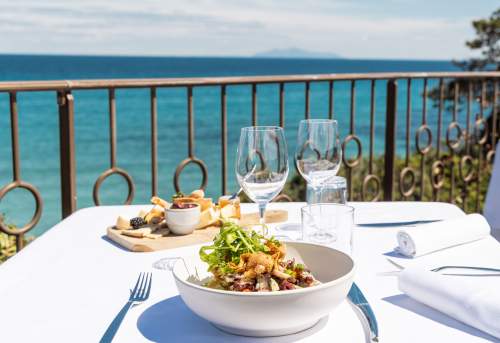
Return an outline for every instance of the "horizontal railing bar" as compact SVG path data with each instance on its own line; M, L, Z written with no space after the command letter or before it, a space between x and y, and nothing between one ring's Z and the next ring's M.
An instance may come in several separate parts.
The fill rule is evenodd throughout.
M234 85L276 83L287 82L285 83L304 82L337 81L361 80L398 79L415 78L413 79L428 78L460 78L458 79L496 78L500 78L500 72L493 71L491 72L434 72L426 73L402 72L380 73L356 73L334 74L302 75L251 76L239 77L211 77L189 78L167 78L145 79L123 79L77 80L37 81L14 81L0 82L0 92L15 91L51 91L49 90L61 91L108 88L138 88L161 87L207 86Z

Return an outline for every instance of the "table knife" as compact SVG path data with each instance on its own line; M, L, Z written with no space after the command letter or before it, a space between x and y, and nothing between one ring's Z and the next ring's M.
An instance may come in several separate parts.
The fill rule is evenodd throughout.
M348 295L349 304L351 305L354 311L362 323L363 327L365 331L366 342L379 342L378 326L375 315L372 309L367 300L357 285L353 283Z

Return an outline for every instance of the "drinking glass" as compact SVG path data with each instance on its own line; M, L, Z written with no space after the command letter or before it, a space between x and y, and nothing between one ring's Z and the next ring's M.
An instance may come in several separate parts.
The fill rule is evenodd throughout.
M237 152L236 167L236 174L238 182L248 197L254 202L258 204L260 219L260 224L264 224L264 217L266 206L270 201L280 193L285 184L288 174L289 169L288 164L288 153L283 128L274 126L255 126L242 128Z
M309 241L328 245L349 255L352 253L352 231L354 224L354 208L346 205L329 203L310 204L301 209L302 223L302 240Z
M307 187L306 198L308 204L321 203L328 203L347 204L347 182L345 178L340 176L334 176L326 182L323 186L319 196L316 195L312 187L308 183Z
M295 154L295 158L297 169L314 191L316 202L320 202L322 186L335 176L340 168L341 162L342 152L337 123L335 120L323 119L309 119L300 121L298 132L297 141L297 146Z

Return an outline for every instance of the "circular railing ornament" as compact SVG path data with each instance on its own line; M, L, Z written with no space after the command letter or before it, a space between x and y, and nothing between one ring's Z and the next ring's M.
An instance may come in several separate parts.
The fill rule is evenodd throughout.
M364 178L362 186L362 200L365 201L377 201L380 199L381 193L381 182L380 178L376 175L372 174L369 174ZM370 200L367 200L366 197L368 193L370 183L374 184L374 192L372 192L376 195Z
M356 166L361 162L362 154L362 144L360 139L356 135L350 134L344 140L342 144L342 159L344 163L347 167L352 168ZM348 159L346 155L347 155L346 152L347 144L352 141L356 142L357 149L357 154L355 158Z
M447 129L446 134L446 143L449 148L454 151L458 151L457 150L460 146L462 140L464 136L463 132L458 122L455 121L450 123ZM452 140L452 131L455 130L456 132L456 138Z
M408 197L414 193L416 186L416 179L415 172L411 167L407 166L401 170L399 177L399 184L400 192L403 196ZM409 176L409 182L407 182L408 180L407 180ZM409 185L408 187L406 186Z
M0 202L4 196L11 191L17 188L21 188L26 190L30 192L33 196L35 200L35 212L31 220L27 224L20 228L13 229L9 227L4 223L0 220L0 231L5 233L11 235L19 236L27 232L33 228L39 221L41 217L43 206L43 201L41 195L38 190L34 186L29 183L22 181L15 181L8 184L1 189L0 190Z
M96 181L93 188L93 195L94 203L98 206L102 205L101 204L99 196L99 191L101 186L105 179L114 174L119 175L123 177L127 183L128 187L128 194L126 199L125 204L131 204L135 193L135 187L132 179L130 175L126 171L122 169L117 167L113 167L108 169L101 174Z
M416 148L419 153L423 155L427 154L430 150L432 146L432 132L428 125L424 124L419 127L416 132L415 138ZM426 145L422 148L421 143L422 133L426 133L427 137L427 141Z
M487 142L488 136L488 126L487 122L484 118L480 117L478 117L475 122L473 131L474 133L474 137L478 145L483 145Z
M192 163L198 165L202 173L202 182L199 188L204 190L206 188L208 179L208 171L205 163L201 160L195 157L188 157L181 162L177 167L175 171L174 178L174 185L176 192L181 192L179 181L180 176L184 168L188 165Z
M433 189L439 189L443 187L445 179L445 167L444 163L440 160L434 161L431 167L430 178Z
M465 155L460 159L459 168L459 173L460 177L464 182L468 183L473 180L473 179L475 175L474 171L473 158L469 155ZM468 166L468 171L466 174L466 169Z

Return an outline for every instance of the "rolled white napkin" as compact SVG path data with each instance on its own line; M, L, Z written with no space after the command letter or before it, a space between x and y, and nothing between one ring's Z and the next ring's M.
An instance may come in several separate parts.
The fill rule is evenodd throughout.
M459 218L437 222L425 224L415 227L406 229L399 231L397 235L398 245L398 252L409 257L416 257L447 248L481 239L490 235L490 228L485 218L479 214L471 214Z
M410 267L402 271L399 276L399 289L411 298L448 315L453 318L496 337L500 339L500 291L500 277L470 277L448 276L414 267Z

